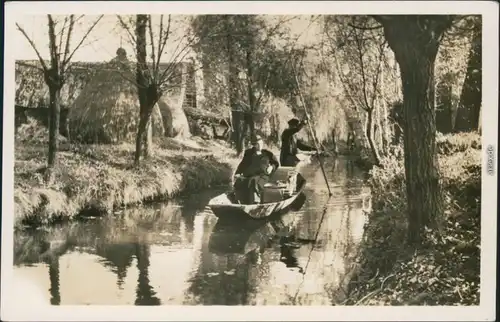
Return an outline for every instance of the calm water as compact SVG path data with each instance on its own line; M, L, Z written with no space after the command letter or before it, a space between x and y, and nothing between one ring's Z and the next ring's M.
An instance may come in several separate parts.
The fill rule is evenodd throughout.
M369 189L363 186L363 173L345 158L329 161L325 166L334 195L330 200L319 165L312 164L303 169L308 184L302 208L269 222L246 221L237 223L221 223L204 205L220 191L207 191L176 202L124 210L112 218L97 219L29 232L18 233L15 238L15 280L30 287L15 295L22 301L45 301L57 305L93 304L104 305L162 305L171 304L200 305L328 305L342 302L346 285L355 266L354 259L370 206Z

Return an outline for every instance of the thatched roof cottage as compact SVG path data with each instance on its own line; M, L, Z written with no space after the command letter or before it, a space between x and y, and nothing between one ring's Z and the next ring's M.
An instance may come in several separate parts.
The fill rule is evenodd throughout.
M135 80L134 69L130 62L120 63L120 58L116 57L111 62L103 63L73 63L66 83L62 90L61 101L63 113L66 108L70 109L69 117L71 126L72 137L95 142L116 142L130 139L133 133L138 112L138 105L135 86L128 79ZM169 86L170 90L164 96L155 109L153 122L156 134L161 135L166 132L167 136L189 136L189 128L183 109L191 111L199 108L203 100L203 79L200 75L202 71L197 71L193 62L182 62L175 65L173 78ZM49 94L38 61L16 61L16 107L24 110L36 107L47 107ZM159 68L164 69L173 67L171 63L162 63ZM44 113L32 113L43 117Z

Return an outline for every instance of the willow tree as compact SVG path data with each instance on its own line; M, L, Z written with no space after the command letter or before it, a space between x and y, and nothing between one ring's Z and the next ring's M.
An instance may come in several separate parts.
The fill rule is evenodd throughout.
M82 15L75 18L75 15L64 16L59 19L55 19L52 15L48 14L47 19L50 60L48 63L44 60L35 43L28 35L23 27L16 23L17 28L27 40L35 52L41 65L40 69L44 76L44 80L49 89L49 131L48 154L48 173L50 178L51 169L54 167L56 160L56 153L58 149L58 138L61 108L60 101L61 91L67 79L71 61L76 51L81 47L84 42L103 16L101 15L93 22L73 49L71 47L73 41L72 37L74 32L75 24L85 16ZM61 25L60 29L57 27Z
M201 55L207 67L212 69L226 70L226 86L228 90L228 104L231 111L232 133L232 140L238 153L242 152L244 145L244 138L248 131L252 135L256 130L256 120L255 116L261 112L261 104L265 96L270 93L270 87L273 83L272 78L277 76L271 72L270 66L276 65L273 59L277 57L278 52L273 43L274 37L282 38L283 32L282 26L294 17L280 16L276 21L270 22L265 17L257 15L200 15L193 18L191 22L191 30L197 40L194 45L194 50Z
M424 239L424 228L435 226L436 220L443 212L436 148L436 115L434 103L434 68L436 58L442 37L445 31L451 27L455 17L450 15L386 15L382 16L373 16L383 27L386 40L393 51L400 68L403 94L404 156L409 223L408 230L408 240L410 244L419 246Z
M386 53L387 48L381 26L375 26L376 22L365 16L340 16L325 18L325 33L329 40L329 46L335 63L337 74L344 90L354 110L361 110L366 113L364 129L366 139L370 148L374 164L381 167L380 152L375 141L375 126L378 126L380 132L380 121L374 117L380 113L384 92L383 83L384 69L387 69L388 61Z

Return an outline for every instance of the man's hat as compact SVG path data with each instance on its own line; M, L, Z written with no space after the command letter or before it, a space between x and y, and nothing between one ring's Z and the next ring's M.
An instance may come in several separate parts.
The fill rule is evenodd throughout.
M288 121L288 125L291 126L297 125L301 122L296 118L293 118Z
M251 142L253 144L257 143L258 141L262 140L262 137L260 135L256 135L252 137Z

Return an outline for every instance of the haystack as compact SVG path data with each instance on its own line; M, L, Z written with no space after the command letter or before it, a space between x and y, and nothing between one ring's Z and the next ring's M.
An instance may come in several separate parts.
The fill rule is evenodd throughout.
M163 124L165 129L165 133L167 137L179 138L189 138L191 135L188 120L183 109L180 104L170 97L163 97L159 100L158 104L161 114L163 118Z
M125 51L120 48L117 52L117 57L103 66L89 82L71 106L68 118L72 139L89 143L100 143L104 144L126 142L133 142L136 136L139 119L139 104L136 85L134 84L135 76L133 65L128 61ZM152 117L152 135L158 137L163 137L165 133L162 116L158 106L154 106Z
M191 134L187 117L183 109L184 101L186 96L187 78L187 69L185 64L181 63L177 66L179 75L172 76L175 79L181 79L179 86L172 85L170 89L161 97L158 103L163 119L166 136L177 138L189 138Z

